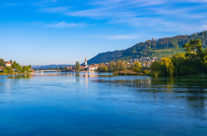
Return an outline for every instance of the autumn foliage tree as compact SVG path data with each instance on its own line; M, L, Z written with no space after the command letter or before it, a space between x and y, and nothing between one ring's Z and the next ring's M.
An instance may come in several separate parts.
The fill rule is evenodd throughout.
M140 72L142 68L142 66L139 61L135 61L132 66L132 70L135 72Z
M108 72L108 67L104 64L100 64L98 68L98 72Z
M162 60L158 62L154 62L151 66L151 73L152 75L171 76L175 76L192 74L207 73L207 49L203 50L203 47L200 39L194 39L189 42L183 45L184 49L185 49L185 53L182 53L174 55L171 57L167 57L160 59Z

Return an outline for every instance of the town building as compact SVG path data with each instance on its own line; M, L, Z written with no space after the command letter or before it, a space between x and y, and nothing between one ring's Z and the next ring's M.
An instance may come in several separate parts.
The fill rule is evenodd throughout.
M87 69L89 71L94 71L98 70L98 65L96 64L92 65L89 65Z
M84 65L87 66L88 66L87 63L87 59L85 57L85 60Z
M75 67L71 66L65 68L66 71L71 71L69 72L75 71Z
M5 66L10 67L12 66L12 62L10 61L6 62L5 61Z
M87 60L86 57L83 65L83 69L85 69L85 71L88 67Z

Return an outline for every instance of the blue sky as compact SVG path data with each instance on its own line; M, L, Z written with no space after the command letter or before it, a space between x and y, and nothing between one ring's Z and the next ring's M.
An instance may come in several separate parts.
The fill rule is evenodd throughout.
M171 36L182 34L190 34L196 32L207 30L207 0L8 0L1 0L0 5L0 58L16 60L22 64L30 64L34 65L41 64L74 64L77 60L82 62L86 56L88 59L101 52L110 51L128 48L138 42L144 41L153 37L156 38Z

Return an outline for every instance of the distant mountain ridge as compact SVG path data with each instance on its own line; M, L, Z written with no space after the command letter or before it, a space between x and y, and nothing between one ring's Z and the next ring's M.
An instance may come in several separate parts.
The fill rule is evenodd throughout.
M201 39L204 47L205 49L207 46L207 31L202 31L204 32L195 33L191 35L180 35L172 37L161 38L157 40L151 39L153 40L147 40L146 42L142 42L138 43L133 46L129 48L124 50L120 50L112 51L101 53L97 55L88 61L88 64L103 63L104 63L121 59L131 59L135 58L155 56L155 54L158 52L155 50L170 49L176 49L180 50L181 47L182 49L182 45L186 43L192 39Z

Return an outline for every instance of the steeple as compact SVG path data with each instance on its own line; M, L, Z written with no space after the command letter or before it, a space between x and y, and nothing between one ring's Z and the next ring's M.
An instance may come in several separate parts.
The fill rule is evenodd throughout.
M87 59L85 57L85 66L87 66Z

